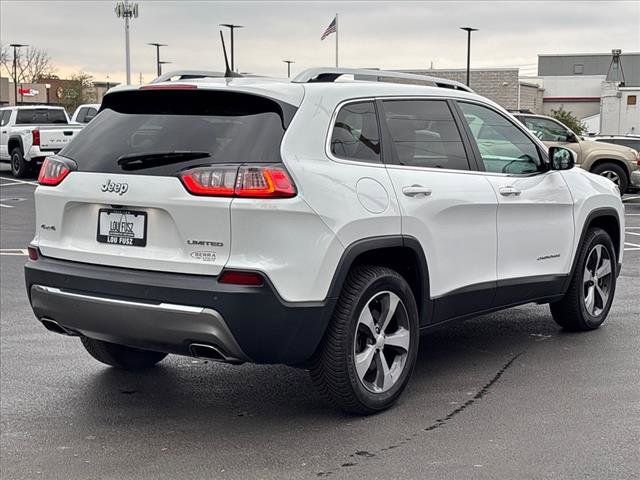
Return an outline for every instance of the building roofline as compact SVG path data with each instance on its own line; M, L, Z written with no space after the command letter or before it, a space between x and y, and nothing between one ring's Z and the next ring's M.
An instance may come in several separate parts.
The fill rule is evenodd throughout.
M613 53L575 53L553 54L538 54L537 57L565 57L588 56L602 56L611 57ZM625 56L640 55L640 52L627 52L620 55Z

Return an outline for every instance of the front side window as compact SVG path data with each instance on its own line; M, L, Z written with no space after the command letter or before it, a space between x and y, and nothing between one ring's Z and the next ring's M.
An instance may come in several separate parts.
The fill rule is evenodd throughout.
M334 126L331 138L331 153L336 157L343 159L366 162L380 162L380 139L375 106L371 100L346 104L339 111Z
M76 121L80 123L83 123L88 109L88 107L81 107L76 118Z
M543 164L536 144L519 129L505 117L491 109L477 104L459 102L460 108L476 142L486 171L499 173L526 174L538 172L543 170Z
M383 102L385 120L389 130L399 164L411 166L463 170L469 170L469 165L463 143L449 106L444 100L388 100Z
M538 138L543 141L556 142L568 142L573 136L567 128L560 124L549 119L537 117L523 117L523 121L526 127Z

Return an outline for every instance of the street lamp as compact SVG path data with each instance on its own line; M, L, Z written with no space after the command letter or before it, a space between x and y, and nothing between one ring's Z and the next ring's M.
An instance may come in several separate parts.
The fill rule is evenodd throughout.
M156 48L156 58L157 72L157 76L161 76L161 64L164 63L169 63L167 62L161 62L160 59L160 47L167 46L166 44L154 43L148 43L148 45L157 47Z
M466 80L466 85L469 86L470 80L470 59L471 37L471 32L476 31L478 31L478 29L470 27L460 27L461 30L467 31L467 57Z
M17 52L19 48L29 46L26 44L10 44L10 47L13 47L13 68L14 90L14 100L16 107L18 104L18 99L17 94L18 90L17 83Z
M295 61L291 60L283 60L283 62L287 64L287 77L290 78L290 70L291 64L295 63Z
M173 63L170 61L159 61L158 64L158 69L159 77L162 73L162 65L169 64Z
M131 3L127 0L117 2L114 10L118 18L124 18L125 26L126 73L126 81L128 86L131 82L130 50L129 34L130 24L130 18L137 18L139 14L138 3Z
M218 26L221 26L226 27L230 29L230 35L231 65L231 70L235 72L234 57L234 30L237 28L243 28L245 27L241 25L229 24L221 24Z

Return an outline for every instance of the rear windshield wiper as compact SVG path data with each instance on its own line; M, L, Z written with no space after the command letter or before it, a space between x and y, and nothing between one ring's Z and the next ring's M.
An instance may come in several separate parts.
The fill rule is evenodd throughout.
M124 170L137 170L154 167L168 165L186 160L191 160L210 157L212 153L203 151L170 151L166 152L154 152L127 154L118 158L117 163Z

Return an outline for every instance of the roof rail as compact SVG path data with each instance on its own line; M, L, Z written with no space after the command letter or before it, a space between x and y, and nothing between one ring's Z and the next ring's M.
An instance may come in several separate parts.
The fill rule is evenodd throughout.
M366 77L360 80L384 82L387 78L417 81L433 86L458 90L473 92L471 88L459 82L442 78L424 75L385 70L369 69L341 68L314 68L305 70L296 76L291 82L296 83L333 82L343 75L353 75L354 77Z
M165 73L159 76L149 83L159 83L172 80L177 77L178 80L184 80L202 78L225 78L225 73L223 72L208 71L190 70L178 70Z

